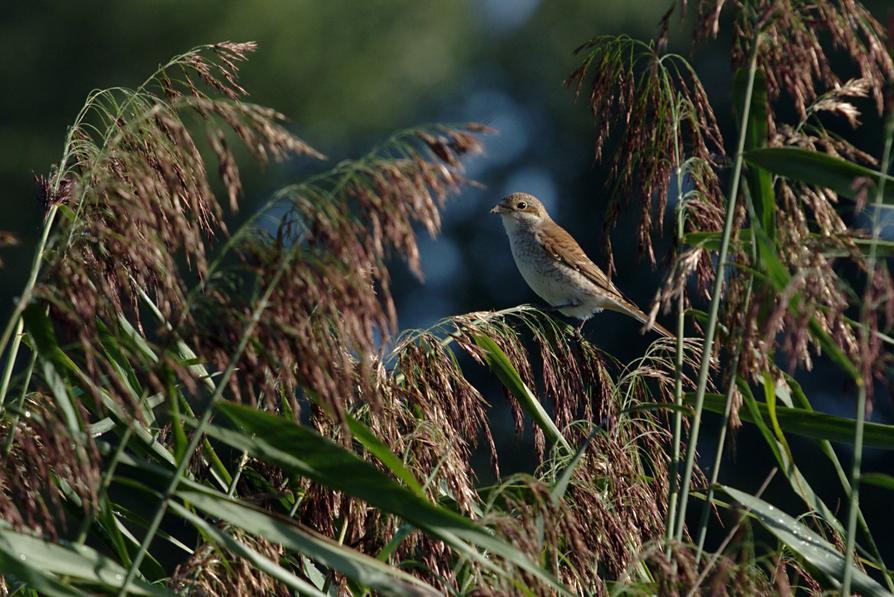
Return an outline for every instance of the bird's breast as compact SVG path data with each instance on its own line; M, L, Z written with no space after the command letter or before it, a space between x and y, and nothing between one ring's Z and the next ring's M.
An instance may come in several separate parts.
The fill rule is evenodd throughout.
M513 256L518 269L525 281L536 294L552 306L569 305L558 310L564 315L585 320L607 307L611 308L611 301L597 288L593 282L577 270L554 258L543 246L532 231L524 229L511 229L507 226Z
M518 269L524 279L531 289L543 299L554 306L578 301L578 291L585 280L581 274L557 262L544 248L534 235L525 231L518 231L514 234L510 234L510 242L514 259Z

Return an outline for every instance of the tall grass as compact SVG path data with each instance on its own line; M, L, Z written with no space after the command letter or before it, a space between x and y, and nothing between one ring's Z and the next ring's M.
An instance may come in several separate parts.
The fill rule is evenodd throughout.
M665 282L657 293L651 316L675 310L677 338L658 340L629 364L620 362L560 321L529 306L455 315L426 330L399 330L387 262L400 255L421 278L416 229L438 234L442 204L466 186L462 160L481 152L489 129L477 123L400 130L369 153L282 188L236 231L223 224L243 196L237 154L260 160L327 159L291 133L280 113L247 102L237 71L255 45L226 43L200 47L173 58L136 89L115 88L91 94L65 139L61 162L41 184L46 213L30 276L1 337L0 426L3 450L0 484L0 587L25 594L129 593L420 594L695 594L719 587L741 594L794 593L802 589L883 594L894 586L858 502L861 482L894 486L890 477L862 474L862 446L894 448L894 428L865 420L875 379L886 372L894 299L879 220L889 194L890 125L881 163L824 126L833 117L857 127L864 97L882 114L893 67L878 22L856 2L755 1L727 7L732 19L736 144L728 147L716 123L712 101L684 57L666 52L670 11L652 43L623 36L594 38L579 48L583 61L566 84L586 94L597 123L596 158L608 157L616 198L609 203L605 240L610 255L613 223L633 199L641 217L636 241L644 257L659 264L652 236L670 219L676 231ZM718 484L726 436L741 424L756 425L802 510L784 514L761 494ZM485 396L467 379L462 355L488 368L504 386L519 429L532 420L538 461L526 474L502 475ZM858 415L854 420L816 412L797 379L818 362L835 364L856 382ZM845 521L819 498L788 447L791 434L814 440L836 470L851 507ZM723 413L723 432L708 476L697 467L698 432L708 411ZM701 1L695 9L698 35L717 35L725 3ZM842 82L832 68L824 35L853 60L862 78ZM711 511L738 513L733 530L713 549L706 540ZM482 487L470 462L479 441L489 453L496 483ZM849 480L831 442L851 441L856 455ZM777 543L755 547L747 537L756 523ZM869 235L852 224L861 209L872 209ZM695 496L705 505L697 526L686 525Z

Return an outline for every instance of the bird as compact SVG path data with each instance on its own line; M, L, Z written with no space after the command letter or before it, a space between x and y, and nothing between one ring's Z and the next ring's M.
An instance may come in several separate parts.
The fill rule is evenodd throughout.
M586 322L595 314L608 310L621 313L645 324L643 331L650 328L669 338L673 335L665 328L654 322L616 287L602 270L590 259L571 235L552 220L541 201L532 195L524 193L512 193L503 198L490 212L500 216L508 237L516 266L529 287L551 306L552 310L581 321L576 328L579 334Z

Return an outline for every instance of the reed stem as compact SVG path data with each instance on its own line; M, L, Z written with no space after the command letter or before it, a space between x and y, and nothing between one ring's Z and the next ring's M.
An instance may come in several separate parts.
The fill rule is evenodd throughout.
M20 392L19 397L14 409L15 413L10 423L4 443L3 448L3 458L7 458L11 451L20 417L21 412L25 401L37 358L37 352L33 350L28 364Z
M8 342L15 331L15 336L4 365L3 384L0 388L0 409L4 403L8 387L8 380L12 373L21 343L23 328L22 316L31 299L41 267L42 260L45 254L50 232L58 212L58 204L52 204L46 215L37 249L35 253L27 282L9 320L0 336L0 356L5 350Z
M684 353L685 315L685 297L681 288L676 307L677 313L676 346L674 389L675 405L679 408L674 412L673 425L672 455L669 471L670 475L669 484L668 507L665 528L665 541L667 545L668 555L670 555L670 542L673 537L673 528L677 507L682 431L682 413L679 407L682 407L683 397L682 388ZM684 244L684 205L682 156L679 145L679 110L675 102L674 125L675 138L674 153L677 191L676 214L676 236L678 250Z
M872 383L871 376L865 376L856 380L858 389L856 423L854 435L852 468L851 472L844 568L842 578L841 595L848 597L851 593L851 587L856 537L856 527L859 509L859 493L861 478L862 456L867 397L867 384ZM875 307L871 303L877 260L877 246L881 231L881 211L883 207L886 176L890 169L891 150L894 137L894 115L888 114L885 125L885 138L881 166L881 174L875 197L872 216L872 234L867 259L867 285L861 312L861 321L863 325L861 336L861 352L864 357L869 353L869 336L873 332L868 320L870 313Z
M742 174L747 128L757 69L757 58L761 34L757 34L749 60L748 77L730 191L727 201L725 218L711 299L700 364L695 399L695 407L687 447L686 459L682 479L674 538L678 541L682 540L688 500L707 385L710 368L714 337L716 329L724 281L724 276Z

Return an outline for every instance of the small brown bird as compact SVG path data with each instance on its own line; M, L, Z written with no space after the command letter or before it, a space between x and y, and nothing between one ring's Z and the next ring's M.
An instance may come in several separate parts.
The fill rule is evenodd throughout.
M590 260L571 235L553 221L540 201L532 195L514 192L506 197L490 211L500 215L510 241L512 253L518 269L531 289L561 314L581 320L578 330L595 314L606 309L624 314L648 325L649 317L621 293L598 266ZM653 328L665 336L672 336L668 330L657 324L652 324Z

